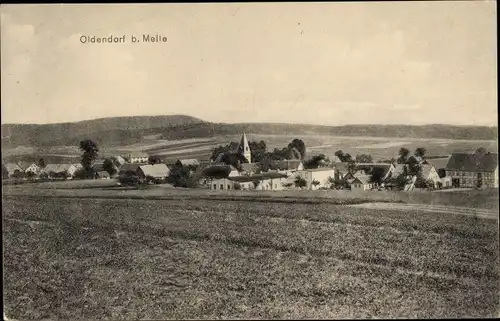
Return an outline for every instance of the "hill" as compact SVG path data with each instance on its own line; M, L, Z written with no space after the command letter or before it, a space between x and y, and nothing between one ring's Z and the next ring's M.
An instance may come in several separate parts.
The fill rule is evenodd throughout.
M145 136L155 134L164 139L204 138L222 135L234 135L242 132L260 134L283 135L315 135L348 136L431 138L474 140L497 140L497 127L477 126L430 125L360 125L326 126L298 124L272 123L239 123L231 124L206 122L197 118L183 115L153 116L119 117L107 118L70 123L48 124L43 125L27 124L2 124L2 147L7 148L22 146L35 146L39 147L48 146L77 145L79 141L85 138L93 139L101 146L119 146L137 143L143 141Z
M142 116L105 118L69 123L43 124L2 124L1 128L2 134L2 146L10 147L27 146L75 145L83 138L91 137L102 145L120 145L134 143L138 142L154 128L160 128L167 129L170 127L191 124L199 124L205 122L196 118L184 115L170 115L168 116Z

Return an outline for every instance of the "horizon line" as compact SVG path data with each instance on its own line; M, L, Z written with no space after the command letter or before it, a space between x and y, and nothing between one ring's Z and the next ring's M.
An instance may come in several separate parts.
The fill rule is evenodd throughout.
M71 124L117 118L130 118L153 117L190 117L198 120L202 123L223 124L268 124L297 125L316 126L331 127L354 126L368 126L372 125L393 126L437 126L442 125L446 126L469 127L498 127L498 124L489 125L483 124L465 124L443 123L429 123L411 124L397 123L393 124L381 123L349 123L333 125L323 124L316 124L297 122L260 121L232 122L207 121L192 115L184 114L155 114L151 115L120 116L118 116L91 118L74 121L70 121L47 123L21 123L17 122L11 123L1 123L1 125L33 125L37 126Z

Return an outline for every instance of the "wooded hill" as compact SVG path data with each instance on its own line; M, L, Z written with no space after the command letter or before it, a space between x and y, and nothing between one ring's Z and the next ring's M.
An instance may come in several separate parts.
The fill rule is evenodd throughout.
M33 146L49 146L78 145L79 141L86 138L92 139L100 146L121 146L141 142L145 136L155 134L166 139L204 138L222 135L236 135L245 132L251 134L308 135L353 136L425 138L432 138L474 140L497 140L497 127L477 126L429 125L360 125L326 126L298 124L274 123L238 123L232 124L207 122L187 115L174 115L172 116L144 116L107 118L70 123L48 124L41 125L35 124L2 124L2 147Z

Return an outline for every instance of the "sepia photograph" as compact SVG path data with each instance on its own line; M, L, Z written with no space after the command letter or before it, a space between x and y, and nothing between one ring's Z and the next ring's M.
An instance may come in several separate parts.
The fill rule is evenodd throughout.
M4 4L0 5L3 298L3 320L127 320L496 318L500 317L500 275L496 0L471 1L386 1L332 2L80 4Z

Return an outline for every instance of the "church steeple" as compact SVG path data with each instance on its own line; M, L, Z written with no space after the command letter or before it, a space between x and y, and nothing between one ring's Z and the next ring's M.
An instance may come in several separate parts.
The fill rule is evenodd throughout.
M251 160L251 153L247 138L244 132L243 134L240 141L239 150L238 148L239 153L245 157L248 161L249 163L253 162Z

